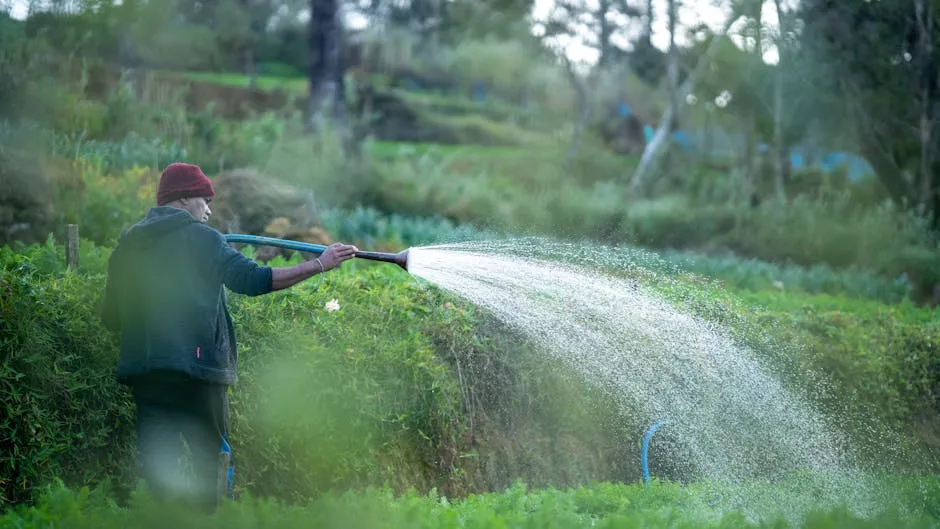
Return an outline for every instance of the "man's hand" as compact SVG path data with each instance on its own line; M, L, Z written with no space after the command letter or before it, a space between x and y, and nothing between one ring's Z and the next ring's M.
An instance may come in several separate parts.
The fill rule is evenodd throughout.
M338 243L334 243L327 248L318 258L322 266L323 272L331 270L338 267L345 261L354 257L358 250L355 246Z
M318 258L312 261L307 261L291 267L277 268L272 268L272 290L281 290L289 287L314 275L328 271L337 267L345 261L354 257L358 249L354 246L338 243L334 243L327 248Z

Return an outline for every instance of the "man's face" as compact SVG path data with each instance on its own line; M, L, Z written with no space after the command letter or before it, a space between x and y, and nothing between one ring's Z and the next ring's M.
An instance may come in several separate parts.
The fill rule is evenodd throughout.
M201 197L199 198L194 198L182 199L181 202L185 210L189 212L195 219L203 223L207 222L211 214L211 210L209 206L212 199L210 198Z

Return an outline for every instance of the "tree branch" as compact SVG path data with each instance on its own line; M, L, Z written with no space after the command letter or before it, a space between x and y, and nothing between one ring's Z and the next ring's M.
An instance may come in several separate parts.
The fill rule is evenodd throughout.
M712 56L716 51L721 40L725 38L732 25L741 17L740 9L734 9L723 26L721 31L713 36L707 48L681 86L673 96L651 141L646 145L639 164L628 183L628 189L635 189L643 183L654 164L668 149L668 143L667 138L673 121L679 118L681 107L694 88L697 81L704 71Z

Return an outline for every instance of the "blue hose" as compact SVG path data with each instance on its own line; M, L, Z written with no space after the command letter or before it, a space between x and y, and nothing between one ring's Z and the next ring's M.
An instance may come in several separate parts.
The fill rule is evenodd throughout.
M328 246L297 241L243 234L226 234L225 238L228 243L242 243L271 246L315 254L321 254L327 250ZM409 250L405 250L396 254L392 253L365 251L355 251L355 257L370 260L397 264L406 271L408 270L408 262Z
M260 236L241 234L225 234L226 242L233 243L244 243L258 245L263 245L279 247L292 250L317 254L323 253L327 248L327 246L297 241L287 240Z
M664 419L654 423L647 431L643 438L641 448L641 463L644 482L648 485L650 478L648 466L648 451L650 442L652 437L659 428L674 421L670 419Z

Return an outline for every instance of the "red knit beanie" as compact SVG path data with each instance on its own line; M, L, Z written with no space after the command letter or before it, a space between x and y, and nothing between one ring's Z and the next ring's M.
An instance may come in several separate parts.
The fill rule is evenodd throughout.
M159 183L157 194L157 205L161 206L181 198L214 197L214 190L211 181L198 166L185 163L172 163L163 170Z

